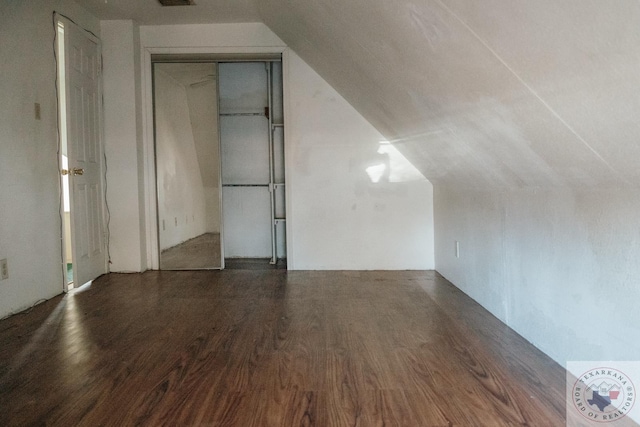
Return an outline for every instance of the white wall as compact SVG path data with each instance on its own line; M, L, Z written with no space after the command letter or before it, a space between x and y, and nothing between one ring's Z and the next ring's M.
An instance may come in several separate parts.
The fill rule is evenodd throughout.
M433 269L432 189L428 181L372 183L364 170L381 159L377 151L383 137L319 76L290 50L287 57L289 66L285 73L285 88L287 137L286 142L288 196L288 259L290 269ZM205 52L237 52L284 51L287 47L263 24L225 24L221 25L141 26L141 43L143 48L156 51Z
M103 77L105 153L107 158L107 201L110 215L109 228L109 241L111 261L110 272L141 271L146 270L146 246L140 243L145 236L144 207L144 188L142 184L142 163L144 159L141 147L141 94L138 76L140 71L139 50L139 29L134 21L101 21L101 37L103 48Z
M156 163L158 194L158 216L160 223L159 236L161 250L172 247L206 232L206 198L191 123L187 94L184 86L156 66L155 74L156 154Z
M267 51L276 52L286 46L266 25L259 23L246 23L244 24L209 24L141 26L141 44L148 48L182 48L196 52L223 52L234 53L254 50L258 48L271 47Z
M433 209L432 186L425 178L415 175L394 180L385 178L374 184L366 168L386 163L385 156L378 153L385 138L376 130L324 80L295 54L289 56L289 107L291 114L286 149L291 157L287 173L288 195L292 200L288 218L293 221L293 247L288 250L294 254L295 269L433 269Z
M640 315L637 306L640 296L640 195L639 189L572 190L527 190L495 192L436 187L435 195L436 245L436 266L440 273L561 364L574 360L636 360L640 352ZM460 258L455 257L454 243L457 239L460 243Z
M0 318L30 306L39 300L49 298L62 292L64 279L61 240L60 178L57 151L57 107L55 83L56 71L53 48L54 32L52 13L57 11L66 15L82 26L99 35L100 31L98 21L72 1L58 1L35 0L31 1L0 1L0 50L2 57L2 77L0 81L0 202L0 259L8 259L9 279L0 282ZM36 120L34 116L34 102L41 105L41 120Z

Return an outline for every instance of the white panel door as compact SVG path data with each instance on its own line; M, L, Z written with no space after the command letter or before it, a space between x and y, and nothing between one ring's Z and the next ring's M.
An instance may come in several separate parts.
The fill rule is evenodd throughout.
M223 236L225 257L242 257L271 258L271 202L269 188L270 177L269 142L269 122L265 114L265 109L268 105L268 89L267 70L264 63L220 63L219 68L220 130L223 195Z
M65 53L67 137L71 190L71 214L73 247L74 281L77 287L107 272L107 257L104 220L103 167L103 153L101 137L101 122L100 45L98 40L70 22L65 20Z

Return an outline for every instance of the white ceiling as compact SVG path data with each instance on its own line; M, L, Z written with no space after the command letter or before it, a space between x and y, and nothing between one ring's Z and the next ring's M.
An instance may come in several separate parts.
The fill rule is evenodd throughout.
M329 82L433 183L474 187L604 187L640 184L640 0L535 0L303 0L197 0L199 6L163 8L153 0L77 0L101 19L132 18L143 24L262 21Z
M255 6L253 0L195 0L196 4L192 6L174 6L164 7L156 0L76 0L76 2L84 7L100 20L132 19L143 25L206 23L261 22Z
M287 0L260 0L257 4L266 24L354 105L377 128L434 183L478 187L618 186L640 184L640 1L558 0L353 0L347 1L325 0L294 2Z

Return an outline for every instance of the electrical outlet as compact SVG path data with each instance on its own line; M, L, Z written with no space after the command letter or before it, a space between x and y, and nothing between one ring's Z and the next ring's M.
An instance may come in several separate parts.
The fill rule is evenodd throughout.
M8 264L7 259L3 259L1 260L0 261L0 280L3 280L8 279L9 275L8 270Z
M459 241L455 241L455 254L456 258L459 258L460 256L460 248Z

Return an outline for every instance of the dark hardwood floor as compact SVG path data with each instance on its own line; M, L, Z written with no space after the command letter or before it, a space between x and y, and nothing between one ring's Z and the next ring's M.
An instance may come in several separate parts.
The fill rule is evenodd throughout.
M85 287L0 322L0 425L121 426L127 425L214 426L494 426L520 425L565 426L565 371L434 272L291 272L277 270L171 271L106 275Z

